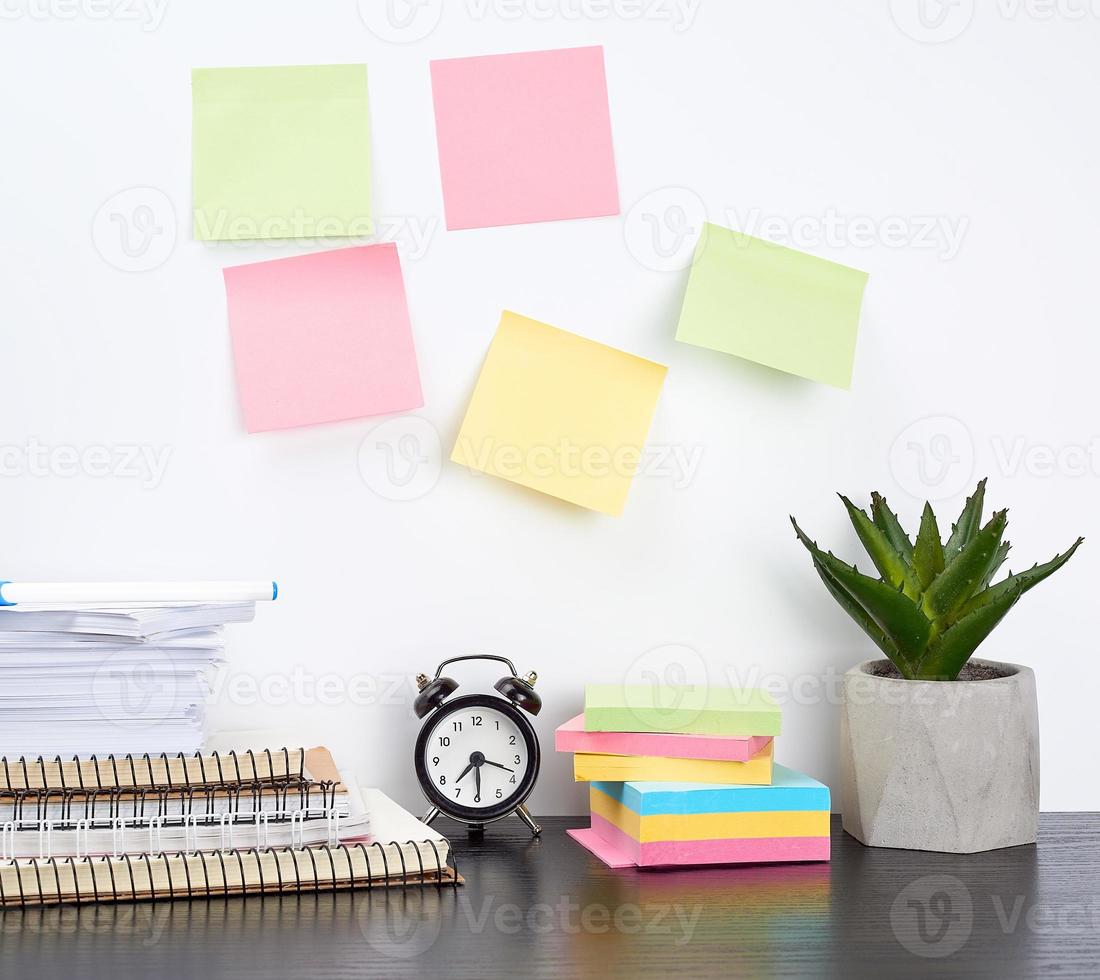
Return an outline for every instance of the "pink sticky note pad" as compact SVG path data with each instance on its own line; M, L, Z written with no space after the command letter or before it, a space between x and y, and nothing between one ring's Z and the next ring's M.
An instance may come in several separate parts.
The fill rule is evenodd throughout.
M746 762L765 748L773 739L769 736L719 736L672 733L587 732L584 726L584 715L581 714L559 726L555 732L555 749L560 752L570 752Z
M712 840L639 842L596 813L591 816L591 837L584 839L571 835L612 867L625 866L616 862L630 860L639 867L690 866L725 864L817 862L830 860L830 837L741 838ZM593 837L602 842L599 850L592 846Z
M634 868L638 865L626 848L619 847L600 838L591 827L590 828L568 829L566 833L612 869Z
M224 269L229 319L240 399L247 431L256 432L391 413L421 407L423 400L399 257L394 243L338 249Z
M619 201L602 46L431 61L431 75L447 228L452 230L619 214Z

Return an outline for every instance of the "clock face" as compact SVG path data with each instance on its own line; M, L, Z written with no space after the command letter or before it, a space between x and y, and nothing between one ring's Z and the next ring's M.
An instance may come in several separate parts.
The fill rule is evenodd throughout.
M490 821L510 812L526 799L534 785L539 765L539 747L531 725L517 708L500 698L474 695L449 702L427 719L417 742L416 761L417 775L429 800L446 814L468 822Z

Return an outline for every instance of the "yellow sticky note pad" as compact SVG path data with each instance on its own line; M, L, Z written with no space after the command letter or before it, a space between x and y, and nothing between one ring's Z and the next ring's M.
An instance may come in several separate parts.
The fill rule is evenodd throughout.
M622 512L632 480L641 460L647 435L667 369L660 365L506 310L487 355L451 457L455 462L594 510L616 516Z

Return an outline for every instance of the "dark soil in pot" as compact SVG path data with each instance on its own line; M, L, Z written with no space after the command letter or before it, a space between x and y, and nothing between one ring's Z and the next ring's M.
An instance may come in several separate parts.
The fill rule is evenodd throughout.
M996 679L1011 676L1015 672L998 665L974 661L966 663L956 681L979 681ZM891 662L886 660L873 663L866 671L873 676L892 679L903 679L901 674Z

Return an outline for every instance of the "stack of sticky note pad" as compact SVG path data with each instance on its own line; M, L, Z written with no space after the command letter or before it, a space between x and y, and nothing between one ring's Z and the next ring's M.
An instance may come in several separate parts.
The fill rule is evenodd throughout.
M569 831L571 836L611 867L726 864L829 860L830 852L830 794L826 785L773 762L774 737L780 733L780 709L765 691L699 686L683 687L596 685L585 688L585 713L564 724L556 732L556 750L574 753L574 779L590 783L591 828Z

